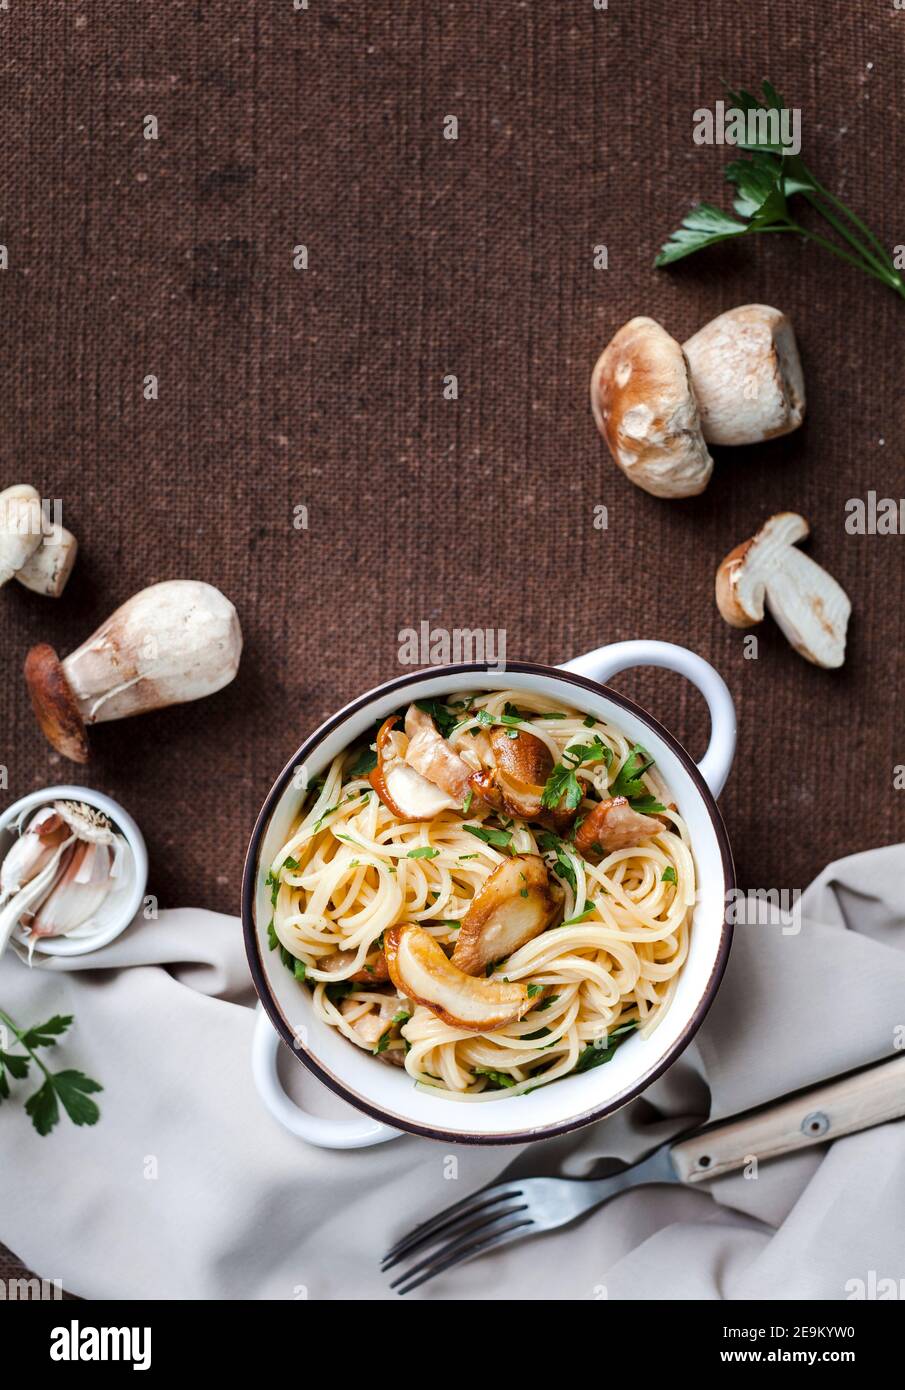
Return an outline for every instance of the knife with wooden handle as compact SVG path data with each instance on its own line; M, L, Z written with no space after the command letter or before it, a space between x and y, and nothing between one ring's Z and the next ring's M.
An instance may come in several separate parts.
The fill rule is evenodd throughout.
M742 1115L711 1125L671 1145L669 1152L679 1182L695 1183L742 1167L754 1157L761 1161L852 1133L905 1116L905 1053L888 1061L824 1083Z

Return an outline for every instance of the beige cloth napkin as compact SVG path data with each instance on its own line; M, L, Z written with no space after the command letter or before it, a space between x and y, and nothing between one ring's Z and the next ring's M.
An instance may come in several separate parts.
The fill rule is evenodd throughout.
M393 1296L377 1268L380 1254L410 1227L514 1165L520 1170L592 1174L609 1155L632 1160L693 1120L724 1116L840 1072L892 1055L905 1030L905 844L863 853L829 866L803 896L801 932L791 935L778 923L738 927L725 981L695 1045L640 1099L615 1116L575 1135L515 1150L446 1146L408 1136L369 1150L317 1151L284 1132L265 1112L252 1086L249 1055L255 1014L239 924L234 919L191 908L167 912L154 922L141 922L100 953L30 970L9 953L0 963L0 1005L20 1023L37 1023L56 1011L76 1015L53 1065L79 1067L105 1084L99 1125L77 1130L65 1117L46 1139L35 1134L19 1100L0 1106L0 1237L38 1273L85 1297L352 1299ZM729 1175L704 1190L658 1187L624 1193L575 1227L473 1262L409 1296L434 1299L847 1298L861 1279L905 1278L905 1123L897 1122L762 1166L756 1179ZM293 1081L313 1106L324 1105L327 1092L290 1057Z

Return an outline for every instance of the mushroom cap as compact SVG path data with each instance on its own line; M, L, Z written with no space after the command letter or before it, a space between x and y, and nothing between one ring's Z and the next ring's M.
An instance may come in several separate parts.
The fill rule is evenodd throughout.
M632 482L655 496L671 498L694 496L706 489L714 464L704 441L695 396L682 347L652 318L636 317L620 329L597 360L591 376L591 405L595 420L615 460Z
M682 345L691 373L704 439L715 445L742 445L761 442L794 431L803 421L806 406L804 378L794 332L790 320L777 308L753 303L732 309L713 319Z
M51 646L43 642L31 648L26 658L24 672L34 712L42 731L50 743L61 755L74 762L85 763L90 758L87 731L76 699L57 654Z
M31 485L16 484L0 492L0 587L7 583L27 562L41 544L43 534L40 495Z

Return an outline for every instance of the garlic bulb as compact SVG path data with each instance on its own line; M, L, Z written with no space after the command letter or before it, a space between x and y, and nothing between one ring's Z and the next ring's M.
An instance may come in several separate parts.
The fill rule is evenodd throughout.
M105 815L84 803L61 800L39 810L11 847L0 868L0 945L1 954L17 927L28 932L29 958L39 937L84 934L93 928L95 915L121 879L126 843Z

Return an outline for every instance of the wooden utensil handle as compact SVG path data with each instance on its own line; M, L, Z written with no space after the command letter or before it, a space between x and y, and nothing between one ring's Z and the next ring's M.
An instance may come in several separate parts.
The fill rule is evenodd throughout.
M670 1154L681 1182L693 1183L745 1166L753 1157L762 1160L856 1132L905 1115L905 1053L879 1065L821 1085L755 1113L740 1116L673 1145Z

